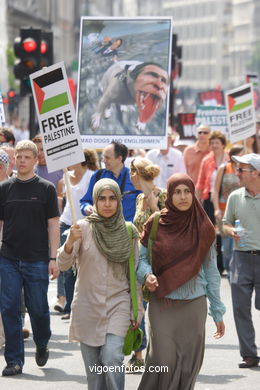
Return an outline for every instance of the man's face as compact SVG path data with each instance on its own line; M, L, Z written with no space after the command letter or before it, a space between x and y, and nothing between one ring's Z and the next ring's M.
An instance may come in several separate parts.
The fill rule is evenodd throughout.
M108 145L108 146L104 148L103 155L103 161L107 170L114 172L116 171L122 162L122 156L116 157L115 158L114 145Z
M169 79L166 71L156 65L146 65L141 72L136 78L135 83L136 103L138 107L139 115L139 120L144 123L149 121L153 117L154 113L158 110L162 103L166 99L167 93L167 88Z
M31 150L20 150L22 151L17 151L15 154L16 165L17 171L18 173L24 176L25 175L32 174L34 171L34 167L37 163L37 156L36 158Z
M200 126L197 130L197 137L198 141L202 141L206 142L206 141L208 142L209 135L210 133L210 129L206 126Z
M252 174L255 174L256 171L254 170L250 164L249 164L240 163L236 164L236 175L238 176L240 183L241 186L247 187L250 183L252 180ZM241 169L241 173L240 171Z
M38 151L38 165L43 166L47 165L46 164L45 156L44 154L42 142L36 142L36 144Z

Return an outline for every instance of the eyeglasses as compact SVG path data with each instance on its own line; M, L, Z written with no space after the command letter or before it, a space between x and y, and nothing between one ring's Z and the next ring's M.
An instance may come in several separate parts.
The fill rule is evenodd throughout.
M198 134L205 134L205 135L210 133L206 131L199 131Z
M237 168L235 168L237 172L241 173L244 172L253 172L254 170L255 169L243 168L238 167L240 168L235 167Z

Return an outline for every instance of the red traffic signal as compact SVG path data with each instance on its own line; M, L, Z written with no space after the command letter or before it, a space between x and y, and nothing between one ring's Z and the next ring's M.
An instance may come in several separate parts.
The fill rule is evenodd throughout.
M40 61L41 68L49 66L53 64L53 33L49 31L42 31L41 36L41 63Z
M47 45L46 41L42 40L41 42L40 49L42 55L44 55L47 51Z
M32 73L40 69L40 60L41 52L40 54L41 34L41 30L32 28L21 28L20 31L20 37L15 38L14 43L14 50L15 54L19 59L15 64L14 69L14 73L16 78L22 80L26 79Z
M12 89L11 88L8 92L8 98L11 99L15 97L16 95L15 91Z
M28 53L35 52L37 48L37 44L35 40L32 38L28 38L24 40L22 44L23 46L24 51Z

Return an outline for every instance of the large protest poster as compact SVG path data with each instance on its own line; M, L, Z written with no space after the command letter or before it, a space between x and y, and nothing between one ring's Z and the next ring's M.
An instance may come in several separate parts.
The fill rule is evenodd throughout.
M151 18L102 18L82 17L81 24L77 110L77 117L84 147L101 148L113 140L121 142L132 148L151 148L156 147L161 148L166 147L167 141L168 112L169 98L171 51L172 27L172 19L163 17Z
M30 75L32 88L39 124L48 172L52 172L81 162L85 160L81 142L80 134L76 120L75 110L73 104L65 68L64 63L61 62L41 70Z
M225 135L227 139L229 139L229 135L227 119L227 112L226 107L222 106L207 106L201 105L196 107L196 116L195 123L196 121L196 126L197 128L200 124L204 124L207 125L211 128L212 132L214 130L220 131Z
M253 90L251 82L250 84L246 84L239 87L226 92L225 98L226 100L227 115L229 132L229 138L231 143L246 139L256 133L255 112L253 101Z

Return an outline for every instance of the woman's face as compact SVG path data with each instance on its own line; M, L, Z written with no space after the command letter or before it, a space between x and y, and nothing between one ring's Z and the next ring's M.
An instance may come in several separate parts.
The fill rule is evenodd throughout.
M118 206L118 202L117 198L115 194L112 190L107 189L102 191L98 197L97 202L97 211L100 216L107 218L111 217L116 213Z
M193 199L193 196L191 191L188 186L184 184L179 184L175 189L172 198L172 202L175 207L179 210L181 211L185 211L189 209L191 207Z
M210 141L211 150L214 152L219 152L223 151L225 147L221 141L220 139L216 138L211 140Z
M132 183L136 190L140 190L141 189L140 184L140 176L137 172L136 170L132 169L130 171L130 178Z

